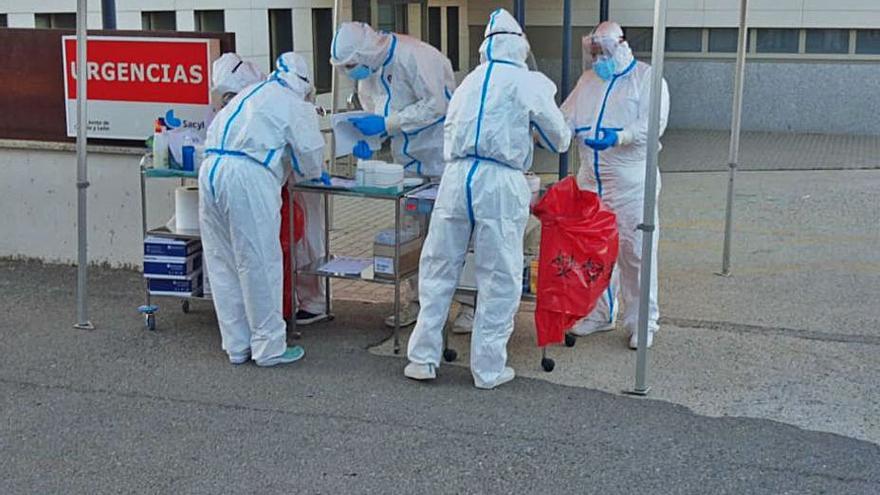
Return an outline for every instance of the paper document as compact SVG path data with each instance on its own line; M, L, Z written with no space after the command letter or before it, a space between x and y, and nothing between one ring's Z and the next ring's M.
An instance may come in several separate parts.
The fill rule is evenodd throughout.
M365 140L373 151L377 151L381 149L383 139L379 136L374 136L366 137L347 119L358 117L373 115L368 112L359 111L357 112L348 112L332 115L331 122L335 138L336 158L351 154L352 150L359 140Z
M320 267L318 271L330 274L354 276L358 276L367 268L372 266L372 259L367 259L348 257L337 257Z

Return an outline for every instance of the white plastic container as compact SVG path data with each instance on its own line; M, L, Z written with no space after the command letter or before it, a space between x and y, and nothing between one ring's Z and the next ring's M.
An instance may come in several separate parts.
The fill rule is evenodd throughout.
M540 177L530 171L525 174L531 194L530 206L534 206L538 202L540 194L541 182Z
M159 169L165 169L169 168L169 162L168 158L169 150L167 137L161 124L156 122L152 145L153 157L153 167Z
M402 165L397 164L379 163L373 169L372 179L368 185L372 187L381 188L396 188L402 190L404 178L404 170Z
M376 164L385 163L383 162L372 160L358 160L356 172L356 185L360 187L367 187L372 180Z

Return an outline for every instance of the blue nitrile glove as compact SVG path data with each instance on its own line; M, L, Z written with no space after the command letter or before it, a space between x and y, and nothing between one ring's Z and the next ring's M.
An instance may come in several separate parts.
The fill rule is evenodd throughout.
M373 153L368 143L364 140L360 140L353 148L352 153L356 158L363 159L368 159L372 157Z
M619 139L617 131L623 130L619 128L600 128L599 133L599 138L597 139L588 138L584 140L585 145L597 151L603 151L618 144Z
M320 182L327 186L329 186L332 184L330 175L326 170L322 170L321 176L320 178Z
M386 132L385 121L384 117L377 115L365 115L367 116L349 118L348 120L363 134L366 136L372 136L384 133Z

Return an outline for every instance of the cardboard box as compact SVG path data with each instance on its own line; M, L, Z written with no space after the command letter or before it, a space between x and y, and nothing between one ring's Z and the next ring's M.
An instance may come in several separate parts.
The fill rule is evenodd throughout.
M177 239L149 236L144 239L144 250L143 255L148 256L173 257L180 257L185 258L202 250L201 242L198 240L193 240Z
M374 243L374 262L373 269L375 278L395 279L394 266L394 259L395 249L394 245L389 245ZM423 239L424 238L418 237L402 244L401 243L399 266L401 275L404 276L418 270Z
M144 256L144 278L185 279L200 269L202 265L202 256L200 252L184 257Z
M148 287L151 295L162 296L189 297L199 296L201 293L202 272L199 270L182 279L148 278Z

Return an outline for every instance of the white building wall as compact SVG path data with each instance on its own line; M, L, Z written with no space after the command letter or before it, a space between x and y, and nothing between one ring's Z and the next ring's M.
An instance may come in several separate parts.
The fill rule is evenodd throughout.
M750 0L750 21L753 27L803 28L808 27L835 28L856 28L875 29L880 27L880 3L876 0L837 0L832 2L825 0ZM669 0L668 24L674 27L737 27L740 0ZM610 0L610 17L626 26L652 26L654 0ZM542 0L538 1L527 1L526 17L528 25L545 26L561 26L562 0ZM491 12L500 7L512 10L512 1L483 0L470 0L469 11L471 25L485 25ZM573 0L572 19L574 25L591 26L597 23L599 15L598 0Z

